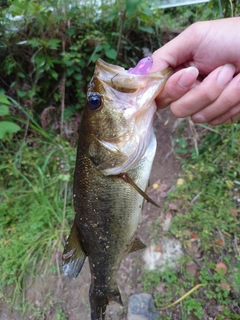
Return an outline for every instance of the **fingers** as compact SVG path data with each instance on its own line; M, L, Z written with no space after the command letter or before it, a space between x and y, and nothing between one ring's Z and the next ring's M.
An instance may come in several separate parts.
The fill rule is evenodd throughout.
M222 93L226 88L233 78L235 71L235 67L230 64L224 65L226 66L219 67L210 73L199 85L195 86L185 93L182 97L175 101L170 104L170 108L172 113L177 117L182 117L192 116L193 121L200 123L205 122L212 120L226 111L222 105L226 105L228 98L228 106L232 103L231 98L224 94L220 99ZM217 104L210 108L210 106L215 103ZM217 101L219 97L219 101Z
M222 92L217 99L203 110L192 116L193 121L197 121L199 116L204 122L208 122L213 125L218 125L224 123L229 119L236 116L240 111L239 106L240 108L240 73L232 79L232 80Z
M174 101L175 101L183 96L194 84L195 83L198 76L198 71L199 70L194 67L188 67L190 68L183 69L175 73L169 78L160 94L156 99L156 103L158 108L163 108L167 106Z
M211 121L210 122L211 125L214 126L222 124L229 124L234 122L240 119L240 103L239 103L225 113L218 117L217 117Z

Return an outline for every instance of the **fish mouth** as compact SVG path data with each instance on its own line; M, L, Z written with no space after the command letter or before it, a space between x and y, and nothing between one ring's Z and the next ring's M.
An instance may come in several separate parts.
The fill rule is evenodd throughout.
M155 98L161 91L167 78L171 73L169 68L163 72L144 74L134 74L130 73L122 67L109 64L99 58L96 63L95 76L100 85L104 90L104 99L106 103L115 113L119 114L121 125L117 132L114 136L106 136L99 139L103 146L113 154L114 164L109 161L105 162L104 165L99 165L99 169L106 175L117 175L124 172L127 172L134 167L144 156L154 136L152 123L156 109ZM121 160L117 161L114 153L123 155L124 162Z

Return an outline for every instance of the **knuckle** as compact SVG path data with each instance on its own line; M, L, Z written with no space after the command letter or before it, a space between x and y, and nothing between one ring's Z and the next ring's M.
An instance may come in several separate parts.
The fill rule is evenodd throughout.
M222 99L222 104L226 106L227 107L231 106L233 104L233 100L232 100L231 96L227 95L224 95Z
M186 110L174 105L174 103L170 104L170 110L173 115L174 116L178 118L183 118L187 116L188 115L184 115L186 114Z
M203 97L204 101L209 102L214 102L218 96L214 90L210 90L208 89L203 93Z

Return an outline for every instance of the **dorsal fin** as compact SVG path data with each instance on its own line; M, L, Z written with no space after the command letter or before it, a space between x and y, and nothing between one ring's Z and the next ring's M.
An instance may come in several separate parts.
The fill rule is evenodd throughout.
M128 173L123 173L125 174L120 174L119 177L120 177L125 181L131 185L140 195L142 195L143 198L155 206L159 208L161 207L153 200L142 190L138 187L135 183L127 174Z

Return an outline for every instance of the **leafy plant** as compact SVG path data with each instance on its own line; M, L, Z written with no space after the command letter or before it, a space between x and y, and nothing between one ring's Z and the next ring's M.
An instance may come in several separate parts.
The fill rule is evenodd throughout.
M7 134L11 134L16 132L20 130L21 128L15 123L9 119L8 121L6 120L0 120L0 139L6 139ZM10 103L3 91L0 91L0 119L3 118L3 119L9 117L10 115L9 109Z
M56 138L53 143L37 140L28 139L24 142L13 143L6 154L6 147L2 142L0 151L1 155L0 170L1 170L0 187L1 192L0 213L0 235L0 255L2 258L0 269L1 275L1 288L12 285L13 289L13 302L23 287L27 274L33 274L38 271L46 272L51 257L53 253L52 249L55 248L56 252L61 245L61 240L67 224L67 220L72 219L72 215L71 184L70 185L72 169L75 161L75 152L67 143ZM43 260L41 257L47 257Z

